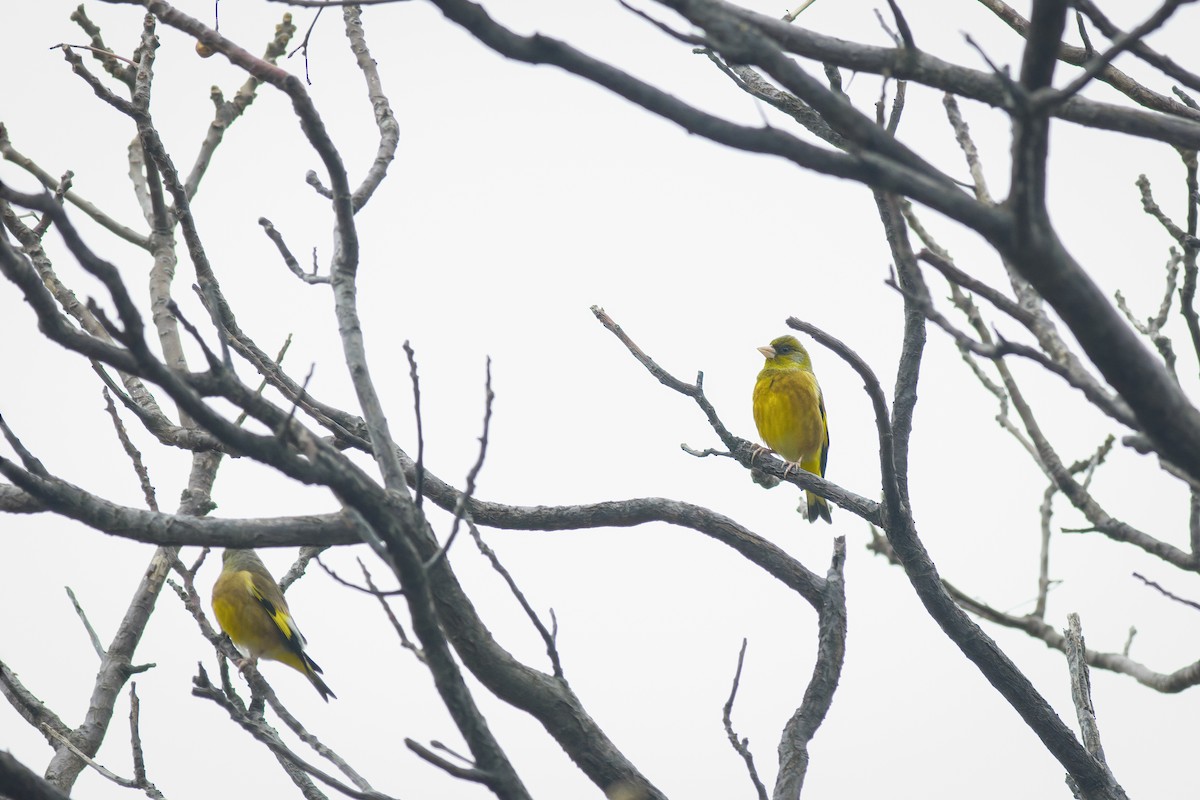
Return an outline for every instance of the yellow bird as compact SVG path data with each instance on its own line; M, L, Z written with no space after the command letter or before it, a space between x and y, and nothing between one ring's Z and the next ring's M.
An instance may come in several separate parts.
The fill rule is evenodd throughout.
M758 375L753 393L753 416L759 433L764 442L788 463L787 469L798 467L824 478L829 448L829 436L823 395L813 372L809 354L794 336L785 335L758 349L766 359L764 367ZM818 517L831 522L830 507L826 500L807 491L807 508L798 508L813 523Z
M306 640L296 626L280 588L254 550L229 548L224 550L222 572L213 586L212 607L220 627L253 664L261 657L282 662L305 675L325 700L336 696L318 675L322 670L305 652Z

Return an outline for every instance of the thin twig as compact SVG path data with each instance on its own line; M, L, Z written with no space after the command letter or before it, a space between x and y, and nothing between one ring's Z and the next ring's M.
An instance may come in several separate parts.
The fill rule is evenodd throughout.
M276 367L281 367L286 354L292 342L293 336L289 333L281 347L273 362ZM261 396L269 383L269 379L264 376L255 391L256 396ZM239 426L243 424L250 414L244 409L235 420L235 425Z
M48 726L43 726L42 731L56 740L68 750L106 779L124 788L136 789L140 788L136 781L120 777L88 756L73 743L70 739Z
M286 592L291 585L305 574L308 564L326 550L326 546L307 546L301 547L296 559L288 570L279 580L279 585L282 591Z
M753 756L749 748L749 739L739 737L733 728L731 718L732 711L740 682L748 640L743 638L729 697L723 707L722 716L724 728L731 745L745 763L750 778L760 800L767 800L767 791L758 774L754 763Z
M476 488L476 481L485 461L489 437L490 424L495 396L491 384L491 362L490 357L486 359L485 372L485 408L481 435L479 439L480 446L477 459L468 473L463 491L456 506L451 531L445 543L424 565L426 570L431 569L444 557L455 540L468 506Z
M303 51L305 68L305 80L308 85L312 85L309 73L309 55L308 48L312 33L319 18L324 9L324 6L320 6L315 14L309 27L300 45L288 53L288 59L292 58L298 51Z
M1145 577L1137 572L1133 572L1133 577L1139 580L1148 586L1156 590L1166 597L1196 610L1200 610L1200 603L1184 598L1173 593L1166 589L1156 582Z
M410 639L389 605L386 601L386 597L391 593L377 589L370 573L361 559L357 559L369 591L376 596L399 639L402 647L411 651L422 663L426 663L424 652Z
M438 755L423 745L410 738L406 738L404 742L409 749L421 758L446 772L453 777L476 783L488 784L491 780L490 775L475 767L464 767L454 763Z
M0 414L0 430L11 447L17 454L26 470L34 475L45 478L51 477L49 473L42 463L27 450L20 440L8 425L3 416Z
M92 626L73 591L68 585L65 590L68 595L77 614L83 624L96 653L103 660L107 655L106 651L94 628Z
M783 21L790 23L795 21L796 18L805 10L816 2L816 0L806 0L802 4L782 17Z
M421 406L420 387L415 353L409 341L405 340L402 346L409 363L414 402L414 411L417 439L416 472L414 490L416 508L421 509L424 496L424 482L425 478L424 457L425 446L423 432L423 423Z
M130 682L130 714L131 748L134 767L134 780L147 796L155 800L164 800L164 796L148 778L146 771L142 742L139 728L140 712L140 702L136 692L136 682Z
M1122 650L1122 655L1127 658L1128 658L1132 645L1134 639L1138 631L1135 626L1131 625L1129 629L1125 643Z
M47 48L51 50L73 48L86 50L102 57L116 59L135 67L138 65L130 59L107 50L87 45L60 43Z
M349 580L342 577L331 567L318 557L316 561L329 577L339 584L345 587L361 593L379 597L396 596L404 596L404 589L386 590L379 590L372 587L358 585ZM360 566L362 566L361 558L359 561Z
M106 404L106 408L113 422L117 436L125 452L130 459L137 475L148 508L154 511L159 511L156 499L156 493L139 450L134 446L120 418L107 388L102 388L102 394Z
M285 242L281 233L267 217L260 217L258 223L263 229L268 238L273 242L290 271L303 281L309 284L331 284L331 276L317 274L315 263L312 274L305 273Z
M1058 490L1057 485L1052 482L1045 490L1040 508L1040 515L1041 543L1039 557L1038 586L1036 604L1032 615L1040 619L1044 619L1046 610L1048 592L1050 587L1049 572L1049 554L1052 530L1051 525L1053 509L1052 500Z
M61 177L58 185L54 191L54 200L61 207L65 196L71 187L74 175L72 171L68 170ZM42 217L32 230L32 235L38 239L41 239L50 226L52 220L49 215L43 215Z
M492 566L501 576L533 625L542 638L552 665L553 673L556 678L563 679L564 675L556 642L557 623L553 633L546 628L526 598L509 571L505 568L492 548L485 543L476 525L469 518L466 522L469 531L481 553L488 559Z

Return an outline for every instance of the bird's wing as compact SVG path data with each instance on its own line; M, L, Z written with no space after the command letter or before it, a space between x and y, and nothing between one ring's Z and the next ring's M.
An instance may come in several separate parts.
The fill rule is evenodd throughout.
M823 397L823 395L818 388L818 402L823 431L823 440L821 448L820 463L821 477L825 475L830 443L825 407Z
M251 573L245 573L247 577L247 587L251 594L272 621L282 637L287 649L293 652L303 661L304 657L303 651L306 640L297 628L284 603L280 600L273 600L271 595L277 594L278 590L271 591L274 587L267 589L259 585L259 579Z

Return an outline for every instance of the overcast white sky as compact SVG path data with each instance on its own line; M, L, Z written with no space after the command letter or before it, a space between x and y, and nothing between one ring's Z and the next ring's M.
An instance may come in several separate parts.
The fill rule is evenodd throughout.
M696 502L733 517L824 574L834 534L848 537L849 640L845 668L832 710L813 743L806 797L1067 797L1061 769L1011 709L925 615L902 572L866 551L867 526L836 508L832 528L802 522L793 486L764 493L729 459L695 459L678 448L718 444L695 405L656 384L587 310L601 304L658 363L687 380L703 369L709 396L734 432L754 439L748 394L762 358L753 349L782 333L791 314L813 322L858 350L890 388L899 347L901 299L884 284L890 259L869 191L771 159L721 149L568 74L503 61L420 1L365 10L368 39L402 131L390 177L360 217L362 311L369 355L398 442L415 452L408 371L400 344L410 339L420 360L428 467L459 485L476 456L485 357L493 358L496 417L478 496L512 504L558 504L654 495ZM571 533L485 532L536 608L556 610L565 673L593 716L651 780L673 797L744 797L753 791L719 721L742 636L751 642L734 720L770 783L780 727L798 704L810 674L817 620L811 608L728 549L688 530L650 526ZM314 246L325 264L332 248L327 204L304 184L305 171L320 168L283 97L267 88L227 136L193 206L219 279L244 328L271 352L292 332L288 365L323 400L354 410L327 289L290 276L255 221L269 216L304 262ZM1026 453L994 423L996 407L941 333L931 328L912 445L912 491L918 527L943 575L1001 610L1029 611L1036 591L1039 505L1045 483ZM263 670L285 701L380 790L402 797L483 797L482 789L447 778L406 751L402 739L460 741L423 670L394 640L373 599L343 590L315 567L287 596L338 699L326 706L298 673L268 663ZM107 642L153 550L47 516L5 517L0 565L0 659L72 726L85 714L97 660L62 588L70 585ZM0 30L0 115L15 146L53 174L74 170L76 190L131 227L144 228L125 173L132 124L98 101L51 45L86 40L68 19L74 1L11 2ZM1183 172L1172 148L1056 124L1052 144L1054 218L1074 256L1143 316L1158 308L1168 240L1140 209L1134 178L1147 172L1168 212L1182 218ZM268 753L189 689L198 661L212 673L215 657L172 592L164 593L135 660L158 665L137 678L149 776L171 799L294 793ZM140 492L103 412L99 385L87 364L43 342L16 288L0 283L0 412L51 471L96 493L138 507ZM1137 569L1195 597L1195 581L1107 541L1079 534L1054 540L1049 622L1080 612L1090 647L1119 651L1134 624L1133 656L1164 672L1195 660L1196 615L1160 599L1129 577ZM562 38L706 109L749 123L790 124L738 91L714 67L608 0L571 2L486 2L505 24ZM1122 676L1093 672L1094 698L1111 767L1132 797L1184 798L1196 747L1197 692L1164 697ZM162 26L153 111L177 165L190 165L211 117L210 85L232 96L244 78L221 58L197 59L189 38ZM332 9L318 23L311 46L312 95L356 180L374 158L376 134L364 88ZM828 406L832 443L827 478L867 497L878 495L877 447L870 407L855 375L831 353L810 346ZM1186 492L1137 455L1118 447L1092 487L1111 513L1182 547L1187 542ZM998 64L1017 64L1021 42L977 3L905 3L918 46L956 63L983 66L961 35L968 31ZM599 796L536 723L479 692L476 696L533 794L542 798ZM220 516L267 516L334 510L333 498L236 459L223 464L214 490ZM455 566L502 644L544 669L541 643L486 562L462 539L452 553ZM1089 454L1112 428L1063 387L1018 364L1044 428L1067 461ZM912 87L899 138L950 173L967 178L936 93ZM1074 727L1064 658L1022 635L984 626ZM885 45L871 2L824 0L800 19L823 33ZM997 196L1006 191L1008 123L998 111L963 102ZM222 33L260 53L285 6L246 1L222 4ZM1000 285L1001 268L975 236L926 211L924 221L970 272ZM175 507L189 461L134 428L165 510ZM8 707L0 708L0 745L39 771L51 755L43 740ZM130 55L141 29L140 8L87 4L116 52ZM143 294L149 258L82 222L87 240ZM98 760L120 774L131 775L124 699ZM1185 64L1200 15L1186 9L1154 44ZM59 276L79 294L102 297L94 281L60 257ZM873 108L880 80L844 75L858 108ZM89 771L75 793L92 799L130 796ZM197 320L190 265L182 257L175 294ZM380 567L362 545L326 555L347 576L359 556ZM1138 22L1142 4L1122 1L1105 10L1127 27ZM1177 326L1183 380L1194 390L1196 365ZM0 180L34 188L20 169L0 161ZM211 22L212 2L180 0L179 8ZM262 554L278 575L295 553ZM217 571L211 559L198 577L206 595ZM1060 500L1056 525L1081 526ZM294 10L302 32L312 12ZM1117 101L1103 86L1090 96Z

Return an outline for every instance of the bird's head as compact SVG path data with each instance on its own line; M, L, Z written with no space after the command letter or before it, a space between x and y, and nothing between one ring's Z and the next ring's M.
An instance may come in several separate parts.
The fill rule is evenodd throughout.
M263 562L252 549L246 549L226 548L223 552L222 557L223 567L232 571L253 570L266 570Z
M806 369L811 369L811 362L808 352L794 336L786 335L775 339L767 346L757 348L766 359L766 366L777 367L799 366Z

